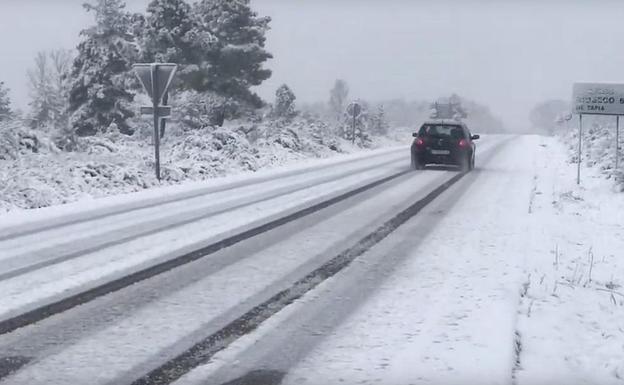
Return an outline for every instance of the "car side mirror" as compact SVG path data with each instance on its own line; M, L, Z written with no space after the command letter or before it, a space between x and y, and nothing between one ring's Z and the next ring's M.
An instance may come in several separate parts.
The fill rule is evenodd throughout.
M414 137L418 137L418 133L413 133L412 136Z
M472 135L471 138L471 140L476 140L480 139L480 135Z

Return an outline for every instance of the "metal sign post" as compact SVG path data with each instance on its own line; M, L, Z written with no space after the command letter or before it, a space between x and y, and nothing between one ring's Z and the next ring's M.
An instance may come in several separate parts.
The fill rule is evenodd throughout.
M619 164L619 116L624 114L624 84L588 83L575 83L573 87L573 98L574 110L579 116L579 145L577 179L577 184L580 184L580 178L582 135L582 121L583 115L616 115L615 155L616 155L614 172L618 170Z
M615 154L616 152L615 163L615 171L617 172L619 169L619 142L620 144L619 137L619 127L620 115L616 116L616 147Z
M356 115L353 115L352 133L352 144L356 143L355 142L356 128Z
M582 148L582 121L583 115L579 113L579 119L578 150L577 172L577 185L581 184L580 183L581 164Z
M159 104L159 96L154 88L153 90L152 95L153 118L154 124L154 140L155 162L155 171L157 179L159 182L161 178L160 167L160 146L159 123L159 115L157 111ZM159 75L157 70L151 70L152 86L155 87L156 84L159 84Z
M161 117L160 122L160 139L164 138L166 126L166 119L165 117ZM163 97L162 104L163 108L168 106L169 92L167 91L164 95ZM166 116L170 116L170 111L169 109L169 114Z
M177 65L169 63L143 63L133 65L137 77L152 100L152 107L141 107L140 111L142 115L153 115L154 128L155 168L156 178L160 181L161 177L160 172L160 135L159 122L163 119L170 116L171 112L171 107L160 105L171 84L177 70Z
M352 118L352 143L355 143L355 135L356 131L357 119L360 115L362 111L362 108L360 104L356 102L352 102L347 108L347 114L351 116Z

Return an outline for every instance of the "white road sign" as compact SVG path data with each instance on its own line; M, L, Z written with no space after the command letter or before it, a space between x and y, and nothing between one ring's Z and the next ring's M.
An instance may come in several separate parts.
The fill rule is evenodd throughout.
M624 84L590 83L575 83L573 87L573 97L574 111L578 114L618 115L624 115Z
M153 115L154 123L154 137L155 167L156 177L160 182L160 138L164 131L164 118L171 116L171 106L160 106L163 101L163 97L166 95L177 70L177 65L172 63L139 63L133 65L137 77L152 100L152 106L148 107L140 107L141 114L149 114Z
M352 102L352 103L348 105L347 110L347 114L352 117L357 117L361 114L362 108L360 104L356 102Z
M169 88L177 70L177 65L169 63L141 63L137 64L134 64L133 67L137 76L150 98L156 98L159 104ZM153 82L155 78L157 82Z
M156 110L158 117L163 118L170 117L171 115L172 107L170 106L159 106ZM148 107L140 107L140 111L141 115L153 115L154 113L154 108L150 106L146 106Z

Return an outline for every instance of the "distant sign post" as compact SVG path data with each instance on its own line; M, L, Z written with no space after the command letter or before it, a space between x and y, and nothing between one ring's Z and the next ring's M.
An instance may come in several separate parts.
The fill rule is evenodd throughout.
M619 147L620 143L619 136L619 123L620 117L618 114L616 117L616 147L615 151L616 155L615 160L615 171L619 170Z
M347 109L347 113L352 119L352 143L355 143L355 135L356 131L357 119L360 115L362 111L362 106L357 102L353 102L348 105Z
M580 173L582 149L582 129L583 115L607 115L616 116L615 163L615 169L617 172L619 165L619 117L624 114L624 84L590 83L575 83L573 87L573 96L574 112L579 115L579 136L578 155L577 184L580 184Z
M171 115L171 107L167 106L160 106L163 99L169 88L177 70L177 65L169 63L143 63L133 65L137 77L152 100L152 106L145 107L141 107L140 111L142 115L153 115L154 127L155 165L156 178L160 181L161 177L160 172L160 138L159 121Z

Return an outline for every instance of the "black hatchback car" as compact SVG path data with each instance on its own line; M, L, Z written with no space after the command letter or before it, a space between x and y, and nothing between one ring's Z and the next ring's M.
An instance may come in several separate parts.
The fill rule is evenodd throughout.
M479 135L472 135L467 127L464 123L452 120L450 121L440 120L436 121L425 122L421 127L419 132L412 134L415 138L411 147L411 163L413 169L422 169L429 164L456 165L460 167L463 171L468 171L474 168L476 147L474 140L479 139Z

